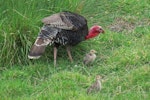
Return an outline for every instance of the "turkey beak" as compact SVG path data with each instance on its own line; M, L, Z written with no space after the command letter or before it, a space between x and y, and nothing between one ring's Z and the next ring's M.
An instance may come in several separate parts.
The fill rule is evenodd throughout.
M103 33L104 35L105 32L102 28L101 33Z
M105 33L103 29L101 28L98 30L99 32L104 34Z
M97 52L98 51L94 51L95 55Z

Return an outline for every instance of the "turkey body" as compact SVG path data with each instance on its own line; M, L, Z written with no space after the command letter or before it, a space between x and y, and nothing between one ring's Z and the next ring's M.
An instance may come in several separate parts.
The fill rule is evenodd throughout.
M31 48L31 49L28 56L31 59L36 59L40 57L44 52L46 47L48 44L51 45L53 44L54 46L54 61L56 58L57 52L57 48L61 45L63 45L67 47L68 48L67 50L70 60L72 60L69 47L72 46L76 45L82 41L85 40L85 36L87 36L88 32L87 20L82 16L75 13L70 12L66 11L64 12L57 13L43 19L42 21L44 24L40 31L38 36L35 42ZM56 63L56 61L53 62Z
M88 28L86 19L82 16L71 12L62 12L60 13L59 13L52 15L49 17L44 18L42 21L45 25L43 26L45 31L47 31L47 33L46 33L48 37L51 36L52 36L54 44L61 45L70 45L72 46L77 44L85 39L85 37L88 33ZM40 33L44 35L44 31L43 33Z

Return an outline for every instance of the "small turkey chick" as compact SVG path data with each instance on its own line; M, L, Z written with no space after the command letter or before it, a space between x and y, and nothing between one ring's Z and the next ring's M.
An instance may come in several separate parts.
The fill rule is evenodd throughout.
M87 94L94 92L96 92L100 91L102 87L101 82L102 81L100 81L102 77L99 75L96 76L96 80L87 90Z
M83 60L83 63L86 65L93 62L95 60L96 56L95 52L96 54L96 51L94 50L89 50L91 51L87 54L85 56Z

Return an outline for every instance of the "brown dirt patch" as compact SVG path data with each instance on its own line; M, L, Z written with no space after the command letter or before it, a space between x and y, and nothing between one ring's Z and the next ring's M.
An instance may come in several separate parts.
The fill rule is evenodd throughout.
M138 21L136 20L138 19L128 19L128 20L124 18L116 18L112 24L107 27L112 31L117 32L125 32L123 31L130 33L128 32L132 32L136 27L140 27L149 26L150 24L150 19L145 19Z

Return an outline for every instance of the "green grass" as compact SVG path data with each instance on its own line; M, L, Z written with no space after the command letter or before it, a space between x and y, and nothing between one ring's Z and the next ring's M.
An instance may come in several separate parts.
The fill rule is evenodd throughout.
M0 10L2 13L0 16L0 87L0 99L5 100L76 100L150 100L150 52L149 54L150 46L150 1L148 0L99 0L84 0L81 2L78 0L64 0L66 1L58 0L46 0L42 1L38 0L1 0L0 3L1 7ZM59 48L57 61L58 67L53 66L53 47L47 47L45 54L40 59L31 61L27 57L28 52L37 35L42 24L40 20L44 17L56 12L68 9L81 14L87 18L89 27L95 24L99 24L105 29L105 33L96 38L85 41L72 48L72 55L74 59L74 63L70 63L65 49L63 48ZM94 80L94 77L98 74L103 76L102 86L103 86L101 91L95 94L86 95L86 90ZM98 52L96 60L91 66L87 67L82 64L83 57L90 49L94 49Z

